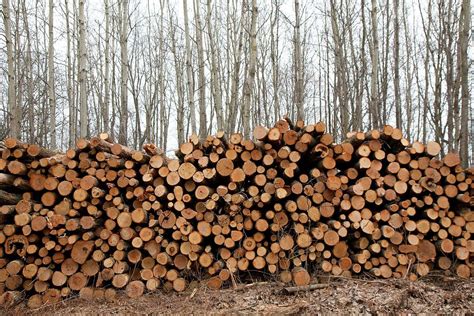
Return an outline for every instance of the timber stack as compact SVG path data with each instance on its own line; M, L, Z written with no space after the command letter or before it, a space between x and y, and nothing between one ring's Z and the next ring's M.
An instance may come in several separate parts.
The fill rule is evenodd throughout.
M282 119L270 129L260 126L254 130L252 141L237 133L229 135L220 132L203 140L194 135L176 151L176 158L168 158L150 143L138 151L116 143L105 133L89 140L79 139L76 146L63 153L55 153L35 145L8 138L0 146L0 302L8 304L26 296L28 306L34 308L79 293L81 297L113 300L120 289L133 298L158 289L184 291L194 280L204 280L209 288L216 289L258 272L278 275L282 282L305 286L310 283L312 273L319 271L334 275L350 276L368 272L378 277L417 279L436 269L467 279L474 274L474 252L473 169L463 170L457 153L449 153L440 159L441 146L435 142L409 143L403 136L401 130L387 125L381 130L348 133L346 140L336 144L322 122L312 125Z

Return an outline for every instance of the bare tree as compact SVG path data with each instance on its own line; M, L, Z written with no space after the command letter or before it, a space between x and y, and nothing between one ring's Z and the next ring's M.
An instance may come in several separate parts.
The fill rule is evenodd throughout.
M400 67L399 54L400 50L399 31L400 27L399 26L399 0L393 0L394 20L394 79L394 92L395 100L396 126L402 129L402 115L401 106L400 83L400 73L399 69Z
M228 37L232 36L234 41L233 45L232 68L231 74L229 75L231 83L230 86L230 98L227 103L227 110L228 114L226 115L229 119L227 126L226 132L230 133L235 130L236 121L238 109L238 93L240 81L240 70L242 61L241 57L243 49L243 40L245 20L245 6L243 3L241 6L241 13L237 23L233 25L233 29L231 33Z
M88 116L87 93L87 82L86 84L87 76L87 59L86 44L85 17L84 8L85 4L85 0L79 0L79 42L78 53L79 57L78 70L79 79L80 107L80 137L86 137L88 133Z
M13 137L17 138L20 136L20 132L19 109L17 108L16 91L16 83L14 61L13 43L12 39L11 30L10 11L10 7L9 0L3 0L2 3L3 14L3 18L5 34L5 39L7 48L8 80L8 119L10 134Z
M303 76L302 61L301 42L300 29L301 25L300 18L300 5L299 0L294 0L295 14L294 37L294 83L294 101L296 106L297 112L297 119L304 120L303 93Z
M280 6L277 1L272 2L271 11L271 45L270 49L271 51L270 55L272 68L272 77L273 95L273 99L274 119L276 120L279 115L279 110L280 106L279 101L279 82L280 78L279 63L279 26L278 22L279 20Z
M183 0L182 6L171 1L138 2L131 8L129 1L89 3L85 0L56 2L52 1L2 0L2 14L0 65L4 70L0 79L0 118L6 124L0 125L0 137L16 134L28 141L63 149L74 145L75 139L104 131L135 148L150 140L164 149L182 143L190 133L198 133L201 139L215 130L224 130L228 133L240 131L247 135L255 124L270 124L285 114L293 118L323 119L337 140L343 139L347 131L381 127L385 124L394 124L401 128L408 139L436 140L442 143L443 151L460 150L464 162L473 156L472 135L474 121L469 89L471 64L467 51L470 43L470 0L387 1L371 0L320 1L310 5L300 0L263 2L231 0L222 1ZM182 10L183 19L179 18L178 10ZM55 45L64 45L64 52Z
M205 67L204 52L202 31L202 27L200 13L200 5L199 0L194 0L194 6L195 24L197 53L198 63L198 78L199 100L199 135L201 139L205 139L207 135L206 100L206 88Z
M128 37L129 19L128 0L124 0L121 4L120 32L121 72L120 79L121 77L120 86L121 86L120 93L120 119L118 141L121 143L126 145L128 140L127 126L128 122L128 79L129 71L128 48Z
M173 55L175 77L177 94L177 104L176 102L177 114L176 118L177 124L177 133L178 143L182 144L185 140L184 122L185 108L184 101L185 103L185 88L183 84L184 72L184 66L183 56L179 54L177 47L177 43L178 39L176 35L177 26L170 7L168 2L168 10L170 17L170 21L169 32L171 40L171 51Z
M211 63L211 89L213 97L214 103L214 108L216 113L217 129L220 130L224 130L224 123L222 103L222 96L219 77L220 77L220 68L219 64L217 60L218 56L216 55L218 54L214 36L215 31L212 26L212 20L211 22L212 13L211 0L207 0L207 33L209 38L209 42Z
M54 37L53 39L54 31L53 33L54 25L54 9L53 0L49 0L49 8L48 31L48 95L50 110L50 130L51 144L52 148L56 148L56 102L55 89L54 66Z
M379 105L378 87L379 61L378 63L379 55L379 41L377 31L377 0L372 0L371 15L372 38L371 57L371 71L370 94L370 109L369 113L372 118L371 122L373 128L380 128L380 116L379 111L380 103Z
M337 12L341 12L336 7L336 5L333 0L331 2L331 25L334 41L335 67L335 78L334 88L335 104L338 104L338 110L340 114L340 123L342 130L342 135L345 135L348 131L349 120L348 117L348 92L346 63L345 59L344 46L343 42L341 38L341 33L338 22Z
M109 131L110 112L109 108L110 100L110 9L109 0L104 0L105 16L105 49L104 54L105 59L104 82L104 90L103 113L103 127L104 131Z
M245 136L250 137L250 113L251 109L250 107L252 92L254 84L256 70L257 48L257 43L256 39L257 33L257 26L258 10L256 0L252 0L252 5L251 22L249 44L250 50L249 54L248 75L245 81L244 86L243 104L242 109L243 117L243 132Z
M185 29L185 34L186 56L186 67L187 79L188 101L188 105L190 113L191 133L196 133L196 120L195 116L194 93L194 79L192 65L192 55L190 41L189 21L187 9L187 0L183 0L184 19Z
M470 97L468 76L469 76L468 50L469 40L469 35L471 24L471 7L470 0L464 0L462 1L459 31L459 43L460 67L461 83L461 118L460 149L460 153L464 167L468 167L469 157L469 129L468 125ZM471 147L472 145L472 138L471 140Z
M427 139L427 117L429 105L429 95L430 75L429 73L430 69L430 49L429 40L431 35L432 13L431 15L432 0L428 0L428 20L426 23L423 19L423 13L421 15L423 22L423 27L424 35L426 43L425 42L424 66L424 78L423 97L422 130L422 141L425 143ZM421 13L421 6L420 11Z
M26 38L26 48L25 61L26 67L27 76L26 74L27 80L26 84L27 86L27 99L28 125L28 142L33 143L35 140L36 127L34 123L34 93L33 68L32 49L31 40L30 25L28 19L28 15L26 5L26 1L24 0L22 3L22 10L23 20Z

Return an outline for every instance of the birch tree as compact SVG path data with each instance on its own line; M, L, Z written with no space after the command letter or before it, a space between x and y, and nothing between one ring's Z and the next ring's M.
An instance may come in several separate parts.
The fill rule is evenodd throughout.
M400 47L399 32L400 28L399 23L399 0L393 0L394 22L394 67L394 89L396 121L396 126L402 129L402 115L401 106L400 83L400 59L399 55L400 51Z
M128 130L127 126L128 122L128 76L129 78L128 41L129 14L128 7L128 0L124 0L121 4L120 31L120 58L121 62L120 85L120 119L118 141L123 144L127 146L128 138Z
M199 100L199 137L203 140L207 135L207 126L206 103L206 87L205 68L204 51L201 20L200 11L200 5L199 0L194 0L194 4L195 24L197 53L198 63L198 78Z
M463 166L467 168L469 161L469 143L471 142L472 147L472 138L469 142L469 136L468 125L470 97L469 84L469 63L468 59L469 33L471 29L471 5L470 0L464 0L462 1L459 31L459 46L460 50L458 53L460 56L460 69L461 83L461 117L460 150L460 154L463 162Z
M87 64L86 66L87 60L86 44L85 17L84 7L85 5L85 0L79 0L79 45L78 50L79 60L78 65L79 85L80 101L79 99L80 107L80 137L86 137L88 133L88 116L87 93Z
M378 94L378 90L379 60L379 42L377 28L377 0L372 0L371 13L372 40L371 43L371 70L370 93L370 109L369 113L371 117L372 128L380 128L379 99Z
M257 48L257 43L256 39L257 35L257 26L258 10L256 0L252 0L251 23L250 29L249 46L249 58L248 75L245 81L244 86L243 104L242 109L243 117L243 133L246 137L250 137L250 113L251 109L250 106L256 70Z
M19 111L17 107L16 93L16 80L15 75L13 43L12 38L11 30L10 11L10 7L9 0L2 0L3 19L4 25L5 38L7 49L7 63L8 67L7 71L8 79L8 120L10 135L12 137L18 138L20 136L20 132Z
M296 116L298 120L304 120L303 94L303 76L302 61L301 42L300 27L301 29L300 12L300 5L299 0L295 0L294 3L295 18L294 33L294 96L294 100L296 107L297 114Z
M56 102L55 89L54 66L54 37L53 39L54 31L54 9L53 0L49 0L48 38L48 95L50 110L50 127L51 147L56 149Z
M196 126L195 110L194 97L194 80L192 64L192 54L190 42L189 19L188 17L187 0L183 0L184 19L186 56L186 65L187 83L187 87L188 105L190 113L191 133L197 133Z

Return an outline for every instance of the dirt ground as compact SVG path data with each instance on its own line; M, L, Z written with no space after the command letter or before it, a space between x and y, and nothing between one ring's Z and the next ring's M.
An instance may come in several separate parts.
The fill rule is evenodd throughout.
M236 289L209 290L204 286L199 286L182 293L171 292L167 293L159 291L134 300L120 294L115 302L86 301L79 298L72 298L52 306L46 306L36 310L28 310L23 303L0 311L1 315L64 315L119 314L162 314L166 315L213 314L258 314L262 315L285 314L306 314L361 313L365 314L386 313L466 314L474 312L474 279L464 280L452 278L432 277L414 282L402 280L346 279L320 279L320 283L328 283L326 288L303 292L290 295L282 293L283 285L275 282L260 282L247 285L238 285Z

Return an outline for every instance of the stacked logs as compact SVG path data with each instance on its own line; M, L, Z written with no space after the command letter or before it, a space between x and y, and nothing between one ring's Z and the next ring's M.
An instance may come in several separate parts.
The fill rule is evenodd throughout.
M365 270L382 277L408 277L413 280L435 269L447 270L455 268L457 274L462 277L469 277L473 267L470 261L474 245L471 235L473 231L473 211L469 206L470 198L469 189L472 184L472 179L460 166L459 155L450 152L441 160L435 158L440 153L441 147L433 141L425 145L418 142L411 144L403 138L400 130L386 125L382 131L372 131L368 133L354 133L341 145L347 149L336 157L341 179L348 179L347 188L340 204L339 222L349 230L348 246L352 251L351 255L336 262L324 261L322 266L325 271L339 272L350 269L356 273Z
M336 145L322 122L310 126L284 119L271 128L257 127L253 132L254 142L237 134L225 135L221 132L202 140L194 135L176 151L176 158L165 157L153 144L146 144L140 152L113 142L107 133L89 140L79 139L75 148L62 153L53 152L9 138L0 145L0 289L3 302L10 302L27 292L29 307L55 302L76 292L86 298L114 299L117 290L123 289L130 298L160 288L182 291L194 280L205 279L209 288L218 288L254 273L279 275L281 281L304 285L310 282L310 272L318 271L347 276L368 272L376 276L415 279L433 270L442 270L466 278L474 274L474 240L474 213L472 209L473 169L462 170L458 154L450 153L438 160L441 147L435 142L409 144L399 129L388 126L379 131L350 133L345 141Z

